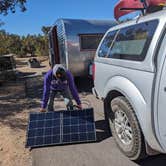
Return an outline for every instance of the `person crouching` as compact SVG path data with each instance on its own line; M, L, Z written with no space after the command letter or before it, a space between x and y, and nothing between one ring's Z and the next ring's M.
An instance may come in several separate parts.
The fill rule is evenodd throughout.
M80 100L77 89L75 85L74 79L73 76L70 71L66 69L63 65L59 64L56 64L54 67L47 72L44 78L44 87L43 94L42 103L40 111L43 112L45 112L47 107L48 112L49 111L54 111L54 99L57 93L60 93L63 97L68 111L69 110L73 107L72 97L74 98L79 108L82 109L81 101Z

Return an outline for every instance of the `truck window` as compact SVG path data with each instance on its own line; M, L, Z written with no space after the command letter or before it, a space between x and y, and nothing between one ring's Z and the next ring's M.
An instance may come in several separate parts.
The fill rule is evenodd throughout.
M83 35L79 35L80 41L80 49L81 51L85 51L89 50L92 51L90 50L94 51L96 50L103 36L103 34L81 34Z
M111 31L113 32L109 32L105 37L99 49L98 54L99 57L106 57L107 55L112 42L114 39L115 35L117 31Z
M107 57L111 58L129 60L142 61L144 60L150 44L157 26L158 25L158 21L157 20L153 20L153 21L146 22L123 28L119 31L117 36L112 46L109 50Z

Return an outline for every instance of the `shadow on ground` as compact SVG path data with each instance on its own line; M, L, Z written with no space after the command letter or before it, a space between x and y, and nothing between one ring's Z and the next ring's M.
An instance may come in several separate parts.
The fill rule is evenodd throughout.
M14 130L21 129L25 130L27 125L28 112L37 109L39 109L40 105L41 105L39 100L36 100L37 96L38 97L42 98L39 95L39 90L35 85L43 84L39 80L35 81L34 85L30 83L28 87L28 91L29 93L29 88L32 89L34 88L36 90L33 92L34 98L31 98L27 97L25 85L26 82L25 79L21 79L22 83L13 82L9 84L3 85L3 87L1 87L0 96L0 123L1 123L6 126L8 126ZM6 94L5 92L6 90Z
M79 93L83 93L83 95L87 95L91 93L92 93L93 83L93 82L92 78L86 77L78 77L80 78L75 78L75 83L77 87Z
M28 110L39 107L40 104L34 101L23 99L19 98L21 99L12 99L4 100L0 102L0 123L4 124L4 125L8 126L13 129L26 129L27 123L27 121L26 116L21 115L20 113L24 111L24 110Z
M43 77L41 76L35 76L37 77L27 78L26 81L26 85L25 83L26 91L26 96L29 98L33 99L37 98L35 99L40 99L42 98L43 90Z
M166 166L166 155L164 154L159 154L161 155L150 156L144 159L137 162L135 163L138 164L140 166ZM95 122L96 128L97 143L98 142L100 142L112 136L113 135L109 132L108 127L105 121L106 120L100 120Z
M140 166L166 166L166 155L162 154L154 156L151 156L136 163Z
M18 79L19 78L30 76L35 74L37 72L18 72L17 75Z
M99 120L95 122L96 130L97 143L98 142L100 142L112 136L113 135L109 132L107 124L105 120Z

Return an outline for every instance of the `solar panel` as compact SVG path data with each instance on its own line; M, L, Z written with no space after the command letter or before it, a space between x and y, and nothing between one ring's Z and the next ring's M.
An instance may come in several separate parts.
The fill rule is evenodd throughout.
M30 113L27 134L27 138L26 147L36 147L52 145L68 144L73 143L89 142L97 140L96 139L96 135L94 119L93 108L88 108L90 109L85 109L78 111L79 110L71 111L60 111L41 113Z

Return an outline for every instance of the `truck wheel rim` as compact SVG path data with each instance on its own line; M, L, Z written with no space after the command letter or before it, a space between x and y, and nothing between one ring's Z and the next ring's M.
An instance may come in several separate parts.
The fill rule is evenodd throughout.
M115 112L115 120L114 122L115 130L120 140L123 144L128 145L132 142L133 136L132 129L129 121L127 116L123 110L119 110Z

